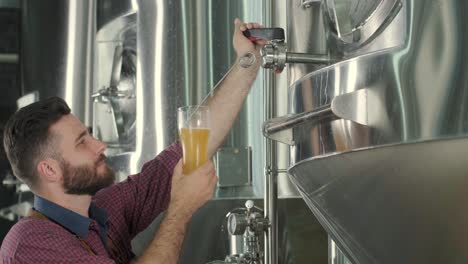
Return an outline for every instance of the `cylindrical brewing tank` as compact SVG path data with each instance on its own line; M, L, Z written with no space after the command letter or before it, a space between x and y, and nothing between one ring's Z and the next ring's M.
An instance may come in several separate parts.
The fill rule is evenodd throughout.
M137 46L138 62L136 100L137 100L136 149L131 161L131 171L135 172L146 161L175 141L178 137L176 117L177 107L201 103L235 61L236 57L232 44L233 22L236 17L251 21L262 21L262 12L258 12L261 8L263 1L252 3L245 1L231 1L227 2L211 1L161 1L138 1L137 36ZM248 147L252 149L252 168L254 192L250 191L247 195L261 197L263 193L263 165L264 155L260 129L264 110L257 108L263 92L261 82L256 82L248 99L231 133L227 136L225 146L242 149ZM229 196L235 197L239 194L235 192ZM260 72L258 80L262 79Z
M318 53L321 49L304 43L317 43L316 36L324 31L329 51L340 62L308 73L305 66L293 65L289 68L290 84L290 114L311 112L330 103L337 109L345 105L349 111L337 113L334 119L298 126L292 130L291 166L289 173L311 209L331 236L353 263L463 263L468 261L466 246L468 238L464 228L467 217L462 201L468 198L466 193L466 165L468 125L467 121L468 80L466 76L468 52L467 2L459 0L439 0L417 1L410 0L380 1L381 5L367 5L370 1L322 0L325 24L321 32L308 25L315 9L294 6L295 13L289 13L289 47L302 47L301 52ZM362 16L362 23L353 20L369 7L369 17ZM352 31L347 26L358 25Z
M21 64L22 84L22 93L26 94L30 92L38 91L41 99L53 96L59 96L65 99L74 114L89 126L90 122L90 95L92 84L94 42L96 30L96 0L43 0L39 1L31 0L22 0Z

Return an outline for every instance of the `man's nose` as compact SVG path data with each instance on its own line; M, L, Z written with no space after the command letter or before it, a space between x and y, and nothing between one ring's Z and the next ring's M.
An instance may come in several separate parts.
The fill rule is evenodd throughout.
M94 150L97 155L99 155L103 153L104 153L107 148L107 145L103 142L95 138L93 138L95 142L94 145Z

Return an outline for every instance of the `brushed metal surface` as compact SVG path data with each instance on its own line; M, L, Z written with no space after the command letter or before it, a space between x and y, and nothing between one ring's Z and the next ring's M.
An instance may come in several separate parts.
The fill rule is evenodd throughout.
M299 187L308 205L334 240L353 263L466 263L468 259L466 248L468 244L468 231L465 226L468 218L463 201L467 199L467 171L468 137L428 141L376 147L302 161L289 170L292 179Z
M464 200L465 173L466 139L468 135L467 110L468 92L466 70L468 30L464 14L468 8L467 1L445 0L420 1L406 0L393 20L375 39L351 53L344 52L344 48L337 45L327 28L306 28L304 36L310 36L314 31L325 36L330 48L344 61L319 69L302 65L290 67L290 113L295 114L312 111L330 103L335 97L363 89L367 91L367 110L360 113L370 119L367 126L344 120L327 121L300 129L293 134L295 144L291 149L291 166L289 173L308 204L345 254L355 263L466 263L464 225L466 219L459 201ZM305 43L318 43L304 38L297 38L301 43L289 43L298 48ZM294 35L299 35L301 27L293 26ZM299 52L316 53L306 49Z
M112 112L105 111L109 106L94 106L100 112L102 131L109 131L105 136L109 141L110 150L108 154L110 162L114 158L120 161L125 157L126 165L118 164L119 176L137 172L144 162L148 160L177 139L176 118L176 108L183 105L197 104L205 97L228 70L236 58L232 45L233 19L238 16L244 21L263 21L262 7L265 1L181 1L137 1L136 9L130 4L116 3L117 7L106 6L115 3L109 1L101 2L99 7L105 6L109 12L100 10L98 14L108 15L112 18L99 18L106 23L99 28L97 36L97 70L95 92L110 85L115 47L123 44L124 49L135 50L136 60L130 62L136 65L136 76L128 76L129 90L135 93L134 104L119 105L126 115L135 118L135 126L128 126L124 130L134 129L133 134L135 143L131 146L119 146L113 143L118 141L117 125L113 121ZM238 188L219 188L216 193L220 198L235 197L262 197L264 189L265 145L260 132L265 110L257 105L264 105L264 96L263 74L261 70L236 123L227 137L223 147L241 148L250 147L252 151L252 187ZM299 197L299 193L284 174L280 174L279 197ZM281 169L286 169L289 150L281 149ZM271 98L277 106L286 111L287 101ZM114 18L117 14L124 14Z
M38 90L40 99L47 98L53 96L59 96L65 99L69 105L73 113L85 122L85 124L90 125L91 117L90 95L92 87L95 31L96 23L96 0L75 1L69 0L46 0L42 1L24 0L20 3L22 7L21 44L21 57L22 93L26 94Z
M391 143L415 141L465 135L468 131L466 120L466 113L468 93L466 88L467 78L462 73L467 66L463 59L467 54L465 47L467 29L463 25L463 17L458 12L468 6L462 1L434 1L427 2L408 1L407 18L410 27L407 32L412 33L405 37L407 41L405 45L355 57L305 75L290 87L290 112L295 113L307 112L328 104L337 96L366 88L367 94L367 106L357 110L369 118L369 125L365 126L349 121L339 120L323 123L301 131L294 136L298 143L294 150L292 163L314 156ZM437 27L443 23L447 28Z

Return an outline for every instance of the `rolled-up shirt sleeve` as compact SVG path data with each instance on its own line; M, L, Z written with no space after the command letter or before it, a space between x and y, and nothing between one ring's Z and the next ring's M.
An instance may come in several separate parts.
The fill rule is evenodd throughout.
M124 181L116 184L97 193L94 199L97 206L105 209L109 214L109 235L113 241L119 240L132 239L140 232L146 228L159 214L167 209L170 199L172 175L177 162L182 158L182 151L181 147L177 142L168 147L153 159L144 165L140 173L130 176Z

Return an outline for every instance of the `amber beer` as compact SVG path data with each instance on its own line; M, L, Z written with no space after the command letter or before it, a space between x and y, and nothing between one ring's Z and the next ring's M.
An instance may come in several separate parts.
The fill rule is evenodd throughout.
M208 160L207 152L208 142L210 130L205 128L181 128L179 132L183 150L183 174L189 174Z
M183 173L188 174L195 170L208 160L208 144L210 132L209 108L206 106L186 106L178 109L178 123L180 140L183 151Z

